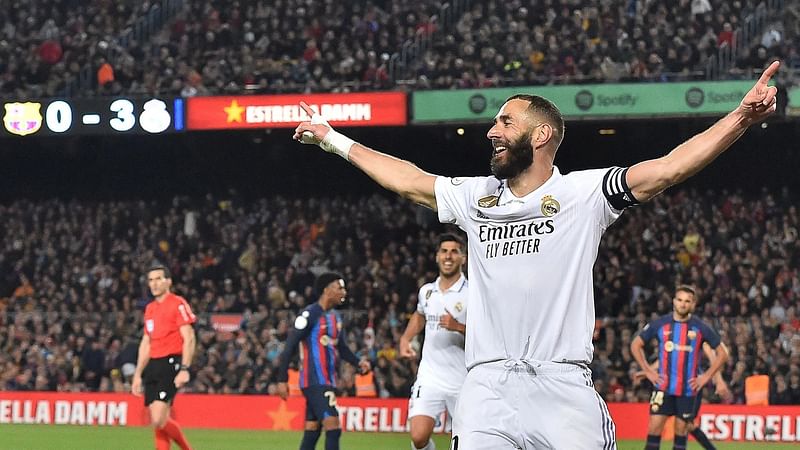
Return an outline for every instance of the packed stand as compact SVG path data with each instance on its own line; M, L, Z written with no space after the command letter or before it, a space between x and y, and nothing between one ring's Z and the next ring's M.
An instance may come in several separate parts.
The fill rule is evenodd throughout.
M597 3L584 0L564 1L549 0L542 2L515 0L508 2L475 2L471 10L464 14L452 33L434 42L433 47L414 68L414 88L475 88L506 85L523 85L692 80L705 79L706 61L721 48L732 43L734 32L756 8L759 2L744 0L681 0L674 2L611 0ZM775 58L790 60L788 66L800 65L795 38L799 35L795 26L784 25L798 22L797 17L773 13L763 38L747 44L735 68L742 77L751 77L754 70L757 74Z
M106 52L116 36L149 10L152 2L113 2L102 0L79 1L75 0L36 0L6 2L0 12L0 97L17 99L52 97L59 95L68 84L77 78L82 69L88 66L100 68L106 63ZM121 79L126 75L118 72L117 77Z
M668 81L705 78L705 61L722 47L731 46L735 31L760 3L753 0L681 0L671 6L662 2L613 0L597 3L585 0L545 1L475 2L448 31L435 18L444 2L429 0L339 2L290 0L244 2L236 0L189 2L182 14L149 40L118 46L115 39L156 4L100 1L40 0L33 2L13 2L0 13L0 96L22 98L55 97L87 67L93 71L95 91L78 95L180 95L185 97L231 93L338 92L398 89L390 77L391 59L410 38L430 39L433 47L412 64L411 71L398 74L403 86L419 89L474 88L507 85L635 81ZM734 67L723 77L752 77L774 58L784 59L787 68L800 68L797 45L800 10L788 4L784 14L771 15L763 33L744 46Z
M128 391L142 329L142 311L149 298L143 271L154 258L166 262L172 270L176 291L187 298L200 319L197 329L199 347L189 392L262 394L275 393L275 368L295 315L314 298L311 291L315 274L334 269L343 273L348 282L349 302L342 308L349 347L375 364L377 391L382 398L408 396L418 362L398 358L397 345L409 315L416 310L417 287L437 277L433 256L438 234L444 230L430 211L393 197L275 198L246 201L233 194L224 198L191 199L178 196L168 203L136 202L17 201L0 207L2 245L0 252L0 293L3 297L0 316L0 390ZM593 367L596 389L610 401L646 401L650 386L633 378L638 369L628 350L631 339L646 322L670 311L674 285L687 282L699 288L698 314L719 331L732 356L723 371L738 404L743 401L743 379L754 373L771 375L775 403L800 404L800 324L796 305L800 291L798 219L795 194L787 191L754 195L676 190L628 212L604 236L595 270L597 327ZM343 364L338 382L343 395L354 395L353 368ZM235 329L214 329L214 314L240 314Z
M672 7L664 3L612 0L598 4L582 0L568 2L546 1L476 2L449 31L434 19L443 3L424 0L398 2L306 2L299 0L244 2L224 0L195 3L185 17L175 22L168 33L148 46L149 52L135 47L136 54L124 59L121 65L149 81L133 89L187 96L230 93L339 92L395 89L389 73L391 56L399 52L403 43L413 38L431 39L433 48L416 61L410 73L397 73L402 85L417 89L481 88L493 86L704 79L707 59L732 41L733 33L758 6L758 1L682 0ZM773 14L763 37L746 46L732 72L734 76L751 77L775 58L785 59L788 67L800 67L796 44L798 17ZM116 83L111 91L129 91L131 86Z
M149 43L132 47L119 63L120 69L132 74L128 81L111 83L101 89L101 93L146 93L155 92L185 96L250 92L271 93L294 92L340 92L370 90L386 90L391 88L387 66L391 55L419 29L430 26L430 18L440 3L432 0L383 1L377 0L350 2L289 0L244 2L236 0L191 2L187 11L160 36Z

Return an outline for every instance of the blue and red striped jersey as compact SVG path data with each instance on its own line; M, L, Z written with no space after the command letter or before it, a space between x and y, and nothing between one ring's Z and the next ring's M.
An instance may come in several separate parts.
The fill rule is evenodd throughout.
M703 353L702 348L703 342L708 342L711 347L715 349L720 345L721 340L718 334L707 324L694 316L683 322L674 320L671 313L653 321L643 328L639 335L646 343L655 338L658 342L658 356L659 366L658 370L663 382L654 388L670 395L683 396L696 396L689 384L689 380L698 376Z
M324 311L319 303L314 303L303 310L296 318L293 329L288 338L280 363L278 375L278 381L288 381L288 366L299 346L300 352L300 389L318 385L331 386L336 386L336 372L337 362L340 357L358 367L358 359L349 348L346 343L346 338L339 313L333 309Z

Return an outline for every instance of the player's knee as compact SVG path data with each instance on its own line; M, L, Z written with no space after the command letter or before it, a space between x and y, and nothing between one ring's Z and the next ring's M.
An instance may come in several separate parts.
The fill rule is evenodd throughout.
M159 409L151 410L150 418L151 424L154 428L162 429L165 426L169 418L169 411L163 411Z
M167 421L166 418L155 417L151 417L151 425L155 428L159 429L163 428L166 424Z
M417 429L411 429L411 438L414 445L417 449L424 448L430 439L430 435L423 430Z

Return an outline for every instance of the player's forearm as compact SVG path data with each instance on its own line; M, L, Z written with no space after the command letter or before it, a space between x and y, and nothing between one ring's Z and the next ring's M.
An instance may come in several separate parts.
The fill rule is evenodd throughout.
M712 363L708 371L709 374L712 378L719 374L720 370L727 361L728 359L728 353L724 347L720 347L716 353L715 357L712 361Z
M708 165L743 135L749 125L747 119L735 110L723 118L706 130L681 144L664 157L640 163L632 167L628 173L627 181L635 197L640 201L646 201L657 195L666 189L682 182L694 175Z
M195 333L193 331L183 338L181 365L190 366L193 360L193 356L195 351L196 345Z
M644 371L653 370L647 362L643 351L644 347L641 338L636 337L630 346L631 353L634 359Z
M703 345L703 350L706 356L712 364L715 362L719 355L725 356L726 362L729 357L729 352L725 344L721 342L716 349L712 349L706 341ZM712 378L716 385L723 385L725 384L724 380L722 376L722 369L713 374Z
M149 342L143 339L140 343L135 371L135 375L141 376L143 370L149 361L150 357L150 347Z
M412 315L402 336L401 337L401 342L408 342L420 333L424 329L425 325L425 318L417 312Z
M669 161L669 173L673 178L674 184L679 183L693 175L709 164L728 148L745 133L749 125L746 121L745 117L737 112L732 112L717 122L707 130L695 136L671 152L667 157Z
M279 358L280 363L279 364L277 374L276 373L277 381L283 382L288 381L288 371L289 365L296 351L299 340L295 331L289 335L284 350Z
M340 357L355 367L358 367L359 363L359 359L358 358L349 347L346 342L346 338L340 338L337 344L339 352ZM344 332L341 336L345 336Z
M349 161L360 169L371 178L383 187L417 203L435 209L436 205L434 193L435 176L424 171L412 163L374 150L356 142L351 148L349 154Z

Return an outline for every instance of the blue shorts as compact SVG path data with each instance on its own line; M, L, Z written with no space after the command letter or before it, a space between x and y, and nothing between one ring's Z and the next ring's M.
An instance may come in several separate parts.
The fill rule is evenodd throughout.
M688 396L679 396L667 394L663 391L653 391L650 400L650 411L652 415L674 416L685 421L693 421L699 411L701 400L700 395Z
M339 413L336 407L336 395L334 387L326 385L318 385L303 388L302 392L306 399L306 421L319 422L329 417L338 417Z

